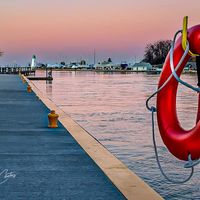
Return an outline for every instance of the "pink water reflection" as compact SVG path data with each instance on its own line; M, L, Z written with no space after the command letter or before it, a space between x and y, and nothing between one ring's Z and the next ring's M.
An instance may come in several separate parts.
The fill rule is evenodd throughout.
M171 190L163 190L163 178L160 173L155 162L154 153L152 145L151 126L151 116L145 106L145 100L156 89L159 75L148 75L144 73L124 73L113 73L79 72L54 71L53 74L54 79L52 84L47 84L43 81L36 81L37 87L45 93L60 107L89 132L95 137L131 169L132 169L160 193L165 197L176 195L181 190L178 185ZM185 128L192 128L195 124L197 105L197 94L180 85L177 100L177 108L180 121ZM172 174L176 171L175 177L180 173L187 173L179 168L173 167L176 163L175 159L168 153L161 140L157 129L156 128L159 151L165 165ZM197 82L196 76L192 75L183 75L183 79L193 84ZM191 183L191 189L193 184L199 179L193 179ZM38 70L37 75L42 75L44 72ZM151 104L155 104L155 99L153 99ZM193 197L199 193L193 192Z

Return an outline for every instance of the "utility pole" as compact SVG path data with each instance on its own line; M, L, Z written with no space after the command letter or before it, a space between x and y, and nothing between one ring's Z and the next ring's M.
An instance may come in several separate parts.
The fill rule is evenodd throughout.
M96 50L94 48L94 66L96 63Z

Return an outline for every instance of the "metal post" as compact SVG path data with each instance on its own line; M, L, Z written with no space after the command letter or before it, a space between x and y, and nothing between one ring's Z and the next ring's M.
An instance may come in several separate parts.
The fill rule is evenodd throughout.
M200 87L200 56L196 56L196 61L197 73L198 81L197 85Z
M197 75L198 81L197 86L200 87L200 56L196 56L196 61ZM196 121L196 123L198 123L200 119L200 92L199 94L198 109Z

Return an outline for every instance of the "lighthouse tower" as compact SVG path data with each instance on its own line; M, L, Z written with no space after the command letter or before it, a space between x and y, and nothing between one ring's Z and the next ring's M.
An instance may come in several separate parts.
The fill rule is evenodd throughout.
M31 69L34 69L36 66L36 56L34 54L32 57L31 65Z

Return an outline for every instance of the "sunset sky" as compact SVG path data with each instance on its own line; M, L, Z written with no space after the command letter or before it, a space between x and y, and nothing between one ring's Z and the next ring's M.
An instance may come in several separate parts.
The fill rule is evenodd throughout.
M5 52L4 56L0 58L0 64L10 64L17 63L22 65L29 63L33 54L36 54L38 62L53 63L64 61L69 62L84 59L91 63L93 62L93 50L95 47L97 54L97 61L101 61L111 57L114 62L126 61L131 62L138 61L143 57L145 44L153 42L162 39L171 39L176 31L182 27L182 19L185 15L189 15L189 26L200 23L200 0L185 1L181 0L98 0L4 0L0 0L0 17L1 21L0 25L1 29L0 36L0 50Z

